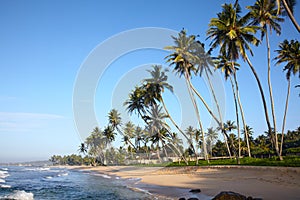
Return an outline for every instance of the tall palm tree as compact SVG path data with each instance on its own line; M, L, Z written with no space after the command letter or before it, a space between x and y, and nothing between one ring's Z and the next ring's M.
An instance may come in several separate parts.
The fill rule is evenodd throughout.
M212 156L212 148L214 143L218 137L218 132L215 130L217 129L215 129L211 127L212 128L208 128L207 131L206 136L208 144L209 144L211 156Z
M148 102L153 102L155 105L157 100L159 102L162 104L165 111L168 117L172 123L183 136L187 139L189 144L191 144L191 140L190 142L189 139L177 124L170 114L163 99L162 94L165 90L166 89L173 93L173 87L167 82L168 78L166 74L167 70L162 70L162 66L156 65L154 65L152 70L148 70L149 74L150 73L151 77L143 80L144 83L145 93L149 95L145 96L145 99L149 98L153 98L155 100L148 100ZM196 150L192 144L192 148L196 155Z
M234 123L236 122L229 120L227 120L225 124L224 122L223 129L221 129L221 127L216 128L221 131L226 137L229 142L230 142L232 149L233 152L236 157L238 165L239 163L240 165L240 161L238 153L237 153L233 138L231 137L230 133L231 131L236 129L237 128ZM229 135L228 133L229 131Z
M237 126L238 131L239 147L239 157L241 152L240 149L240 139L239 122L239 117L237 105L239 106L240 111L242 119L243 126L245 130L247 131L247 129L245 129L246 125L246 122L242 105L240 98L237 77L237 70L239 70L240 65L234 61L230 61L225 55L219 55L218 57L214 58L214 62L216 66L217 69L221 69L221 70L224 74L225 80L231 79L230 80L230 81L232 88L234 99L236 114L237 123L238 127ZM250 147L247 132L245 132L247 146L248 152L248 156L251 157ZM232 77L232 75L234 80L233 82Z
M112 109L108 114L108 117L109 123L113 129L118 129L121 124L121 119L120 114L116 109Z
M154 104L152 107L150 117L149 115L150 119L149 122L147 126L147 130L150 134L150 136L152 143L157 145L157 155L160 160L161 160L160 156L159 155L159 142L161 142L163 148L165 153L166 158L167 157L167 153L165 147L166 141L166 137L168 137L168 135L170 128L166 122L165 123L165 119L168 117L163 111L162 113L162 108L159 106Z
M197 41L198 45L196 46L195 55L196 62L195 63L197 75L198 73L201 78L203 73L204 72L208 81L210 90L212 93L213 99L217 109L219 120L221 123L222 121L222 116L218 101L215 92L214 87L211 81L211 76L213 76L213 72L212 71L214 64L211 57L210 52L211 54L211 48L207 53L205 50L205 45L199 41Z
M123 134L124 138L127 138L127 142L131 145L132 148L137 149L135 145L131 142L131 139L134 138L135 130L135 125L130 121L126 123L125 124L123 130Z
M140 149L141 147L141 142L143 139L144 132L142 128L140 126L136 126L134 131L135 145L137 149Z
M164 49L174 51L166 57L167 61L172 67L174 64L174 69L173 71L181 77L183 75L185 78L189 94L192 101L197 118L200 130L203 132L203 128L197 103L194 96L194 92L196 91L191 82L191 77L192 73L196 73L197 70L194 64L196 62L197 58L194 53L199 44L195 40L195 35L187 36L185 29L178 34L178 37L172 36L173 40L174 40L175 46L168 46ZM205 137L202 133L202 138L204 154L206 161L208 159L206 150ZM207 104L204 100L199 93L195 93L200 96L202 101L206 108L210 110ZM210 112L215 118L219 121L212 112Z
M137 112L139 116L141 116L144 120L145 118L145 108L144 99L145 91L143 88L136 86L131 92L129 95L129 96L128 100L125 101L123 105L126 106L128 113L132 114L133 112Z
M109 125L105 127L103 133L103 134L107 140L109 144L115 140L115 137L116 133L114 131L113 127Z
M291 74L297 75L296 74L298 73L300 78L300 42L298 41L293 40L289 41L288 40L284 40L279 46L279 50L275 51L279 54L275 58L277 61L277 65L282 64L280 63L285 63L284 69L282 70L286 71L286 77L288 82L288 86L286 99L284 115L283 119L281 135L282 135L281 142L280 151L280 155L282 155L283 140L284 136L284 132L286 120L286 115L288 110L288 106L290 91L290 80Z
M275 145L278 152L278 147L277 128L275 111L274 102L271 79L271 56L270 49L269 34L268 30L270 30L270 34L271 34L273 29L279 36L281 33L281 27L279 23L284 21L284 19L279 16L277 12L275 1L276 0L257 0L253 6L248 6L246 7L250 10L249 14L252 20L250 24L255 25L260 25L261 27L261 41L265 35L266 41L267 50L268 76L268 82L269 96L271 104L271 108L273 121L273 125L275 136Z
M104 136L103 133L100 128L96 127L95 127L91 133L92 134L88 137L86 139L85 143L86 143L89 150L88 154L89 153L93 158L92 162L92 166L96 164L96 160L100 160L101 164L104 164L105 160L105 156L104 151L106 149L108 142L107 144L107 140Z
M80 154L81 152L83 155L87 153L87 145L86 147L85 143L81 143L78 150Z
M267 105L264 92L259 77L246 52L247 49L252 56L253 54L249 44L250 43L257 46L259 44L259 40L253 35L258 31L259 27L252 25L248 25L249 15L247 15L244 17L240 17L241 9L239 5L233 8L232 4L223 4L223 11L217 14L217 18L211 19L207 33L208 37L212 39L211 46L213 49L220 45L220 53L226 56L229 60L236 61L241 56L248 64L256 80L261 97L263 105L265 118L269 132L272 133L272 128L270 123ZM279 155L279 152L276 153Z

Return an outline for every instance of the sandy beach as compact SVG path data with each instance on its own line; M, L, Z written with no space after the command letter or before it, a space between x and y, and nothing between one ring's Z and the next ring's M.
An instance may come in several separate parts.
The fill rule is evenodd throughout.
M300 168L268 167L236 166L223 166L201 167L169 167L165 168L161 167L146 167L124 166L109 166L105 167L71 167L83 170L89 170L109 175L114 175L123 178L140 178L141 180L136 187L147 190L152 193L167 196L176 199L180 197L197 197L200 199L209 199L222 191L233 191L247 196L251 196L257 198L261 198L265 200L280 200L285 199L289 200L300 199ZM189 189L201 189L201 193L196 195L189 193Z

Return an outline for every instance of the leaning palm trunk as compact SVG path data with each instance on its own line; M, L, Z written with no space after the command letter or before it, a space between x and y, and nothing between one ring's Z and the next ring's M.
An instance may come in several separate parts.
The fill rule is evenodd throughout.
M220 128L221 126L221 130L223 130L224 126L222 122L217 118L211 110L208 105L204 99L200 94L194 87L192 83L190 81L190 86L192 90L198 97L206 108L209 113L214 119L217 123ZM227 138L224 134L225 133L222 133L224 137L224 139L228 152L230 158L231 156L231 154L227 139Z
M286 10L289 17L295 27L300 34L300 27L295 18L288 5L286 1L287 0L281 0L281 2L282 2L285 9ZM278 6L280 6L279 4Z
M211 82L211 80L208 73L206 69L205 70L206 76L208 80L210 89L212 93L214 101L216 105L219 117L220 122L222 123L222 115L220 109L219 104L217 100L213 86Z
M262 100L264 109L265 117L268 128L268 132L270 135L274 135L272 133L272 129L270 124L268 111L266 102L264 93L260 80L256 71L249 59L247 55L245 55L245 58L253 74L254 75L258 85ZM277 140L275 140L275 149L277 154L281 161L282 159L282 157L280 155L278 146L278 142L276 143ZM275 131L275 136L277 139L277 134Z
M189 142L189 144L193 144L192 143L186 135L180 128L174 120L169 113L167 108L163 99L161 99L161 102L166 113L169 119L170 119L172 123L177 129ZM182 152L181 154L182 156L187 165L188 165L188 163ZM194 146L192 145L193 150L196 154Z
M249 137L247 128L246 123L246 122L243 109L240 98L238 84L236 74L236 72L234 72L234 78L236 89L237 98L239 106L242 119L243 126L244 128L244 132L246 140L247 147L248 151L248 156L251 157L251 153L249 141Z
M166 144L173 152L179 159L180 157L179 162L180 164L180 159L182 158L186 164L187 165L189 164L184 155L178 148L176 145L169 141L171 143L167 144Z
M164 151L165 156L167 159L168 161L169 157L168 159L168 154L166 150L166 146L163 140L161 139L163 138L160 138L162 145L162 147Z
M193 103L193 105L195 109L199 125L202 135L202 141L203 145L202 146L204 155L204 159L208 161L209 162L207 154L206 142L205 139L202 122L201 122L199 110L197 105L196 100L193 93L191 89L191 83L190 78L187 73L186 76L186 78L188 86L188 90ZM196 161L196 164L198 164L198 158Z
M286 99L285 108L282 127L281 135L282 133L281 138L280 153L281 157L282 156L283 144L284 136L284 132L286 120L286 115L288 110L288 106L290 91L290 77L288 80L288 87Z
M237 97L234 85L234 83L231 76L230 75L230 79L232 88L233 95L234 97L234 101L236 116L237 123L238 139L238 156L241 157L241 150L240 135L239 119L238 107L237 98Z
M195 101L194 97L191 91L189 81L188 82L189 78L187 74L186 77L186 82L189 94L193 104L195 112L197 116L198 122L201 130L202 124L200 120L200 116L198 110L197 105ZM196 162L197 166L198 164L198 154L194 147L193 143L191 139L189 139L191 147L192 147L195 154Z
M272 88L271 77L270 56L271 58L270 52L270 48L268 32L267 27L266 29L266 39L268 55L268 85L270 98L271 106L272 115L273 121L273 125L275 136L275 144L279 145L278 144L277 130L276 121L275 110L274 105L274 101Z

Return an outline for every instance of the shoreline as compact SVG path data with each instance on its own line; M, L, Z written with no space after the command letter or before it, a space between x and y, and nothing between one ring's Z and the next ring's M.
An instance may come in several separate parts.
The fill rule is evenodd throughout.
M259 198L266 200L270 199L274 200L278 199L298 199L300 188L300 168L292 167L275 167L253 166L197 166L175 167L149 167L127 166L99 166L95 167L87 166L53 166L56 167L61 167L70 169L87 170L112 176L117 176L124 179L135 178L142 179L136 183L137 188L148 191L152 194L160 196L168 197L172 199L178 199L181 197L189 198L194 197L201 199L210 199L218 194L222 191L231 191L239 193L248 197ZM188 191L192 189L201 189L201 193L194 194Z

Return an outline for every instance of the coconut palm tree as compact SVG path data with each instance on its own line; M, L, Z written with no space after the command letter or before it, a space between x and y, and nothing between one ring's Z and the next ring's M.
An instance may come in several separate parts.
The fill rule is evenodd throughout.
M195 56L195 52L199 45L195 40L195 35L187 36L185 29L178 34L178 37L172 36L173 40L174 40L175 46L168 46L164 49L174 51L166 57L167 60L170 64L170 66L175 66L173 71L181 77L183 75L185 78L189 94L192 101L197 118L200 130L203 132L203 128L197 103L194 96L194 92L199 96L202 102L216 120L219 121L213 114L209 108L207 104L199 93L197 93L191 82L191 77L193 72L195 74L197 70L194 64L197 60L197 57ZM204 133L202 138L204 154L206 161L207 159L207 155L205 142ZM192 150L196 153L194 149Z
M253 6L248 6L246 7L250 10L249 14L252 20L250 24L255 25L260 25L261 27L261 41L265 35L266 41L267 50L268 76L268 81L269 97L270 99L273 122L273 126L275 134L275 143L277 150L278 148L277 128L275 111L274 102L271 79L271 55L270 50L269 33L268 29L269 30L271 35L273 29L279 36L281 33L281 27L279 23L284 21L284 19L279 16L277 12L275 0L257 0Z
M238 165L239 163L240 165L240 161L238 153L237 153L233 138L229 136L231 131L236 129L237 128L234 123L236 122L229 120L227 120L225 124L224 122L223 128L221 127L216 128L221 131L226 137L229 142L230 142L232 149L233 152L236 157ZM229 135L228 133L229 131Z
M277 65L284 63L285 65L283 70L286 71L286 77L288 82L288 86L286 99L284 115L283 119L281 135L282 135L281 142L280 151L280 155L282 155L283 140L284 136L284 132L286 120L286 115L288 110L288 106L290 91L290 82L291 74L297 75L297 72L300 78L300 45L299 41L291 40L292 41L284 40L279 46L279 50L275 50L278 54L275 58L276 61L277 59Z
M126 123L125 124L123 130L123 137L128 139L127 140L126 142L130 144L132 148L136 150L137 149L135 145L131 142L131 139L134 138L135 130L135 125L130 121Z
M215 129L211 127L212 128L208 128L207 131L206 136L208 145L210 149L210 152L212 158L212 150L214 142L217 140L218 136L218 132L215 130L217 129Z
M202 77L203 72L204 72L209 84L209 87L213 97L213 99L217 109L219 120L221 123L222 121L222 116L218 101L216 96L214 87L211 81L211 77L213 76L213 72L212 71L214 64L211 57L210 52L211 54L211 48L207 53L205 50L205 45L199 41L197 41L198 45L196 47L195 54L194 52L196 61L194 65L196 66L196 71L199 76Z
M117 129L118 131L118 129L121 124L121 119L120 114L116 109L112 109L108 114L108 117L109 123L113 129Z
M159 152L159 142L161 143L165 153L165 156L168 157L167 154L165 147L166 141L166 137L168 137L168 135L170 128L166 122L165 123L165 119L168 117L164 112L163 114L162 109L159 105L155 105L155 103L152 107L150 117L149 115L150 119L149 122L147 126L147 131L149 132L151 140L153 144L156 144L157 151L157 155L160 160L161 160Z
M143 139L144 132L142 128L140 126L136 126L134 132L135 143L136 149L140 149L141 147L141 142Z
M264 111L265 118L269 132L271 133L272 128L270 123L267 105L264 92L258 75L247 54L245 50L248 50L252 56L253 53L250 47L250 43L257 46L259 44L259 40L253 35L258 31L259 27L252 25L248 25L249 15L247 15L244 17L240 17L241 9L239 5L233 8L232 4L224 4L222 12L218 13L216 18L211 19L209 26L209 30L207 32L208 38L212 39L211 46L213 48L220 46L220 54L225 55L229 60L236 61L241 56L248 64L256 80L261 97ZM279 150L277 153L279 154Z
M92 134L88 137L86 139L85 143L86 143L89 150L88 153L93 157L92 164L93 165L97 164L96 163L96 160L98 160L102 163L100 164L104 164L105 160L105 156L104 151L106 149L108 142L107 144L107 140L104 136L103 133L100 128L96 127L95 127L91 133Z
M116 133L114 131L113 127L109 125L105 127L103 133L103 134L107 140L109 144L115 140L115 137Z
M136 86L131 92L129 95L129 96L128 100L125 101L123 105L127 107L126 108L129 114L132 114L133 112L137 112L137 114L145 120L145 116L144 118L146 112L145 107L144 100L145 90L142 88L138 86Z
M216 67L216 69L221 69L221 70L224 74L225 80L231 79L230 80L230 81L232 88L236 113L237 124L239 144L239 157L241 153L240 142L239 120L238 107L239 105L240 112L242 117L242 121L244 129L247 131L248 130L244 128L246 127L246 122L243 109L242 104L240 100L239 90L237 78L237 70L239 70L240 65L234 61L230 61L225 55L219 55L218 57L214 58L214 62ZM246 135L246 140L248 152L248 156L251 157L250 147L247 133L246 131L245 137ZM234 80L233 82L232 77L232 75ZM227 142L226 145L228 146Z
M83 154L87 153L87 148L85 144L86 143L81 143L81 145L79 147L78 151Z
M161 103L168 117L171 121L172 123L183 136L187 139L189 144L191 144L191 140L190 142L189 139L185 134L180 128L169 113L163 98L162 93L167 89L171 92L173 93L173 87L167 82L168 78L166 74L167 70L162 70L162 66L156 65L154 65L152 70L148 70L149 74L150 73L151 77L143 80L144 84L145 92L145 99L150 98L154 99L154 101L152 100L148 100L148 102L152 102L152 103L156 104L156 101ZM196 150L192 144L192 148L195 153Z

